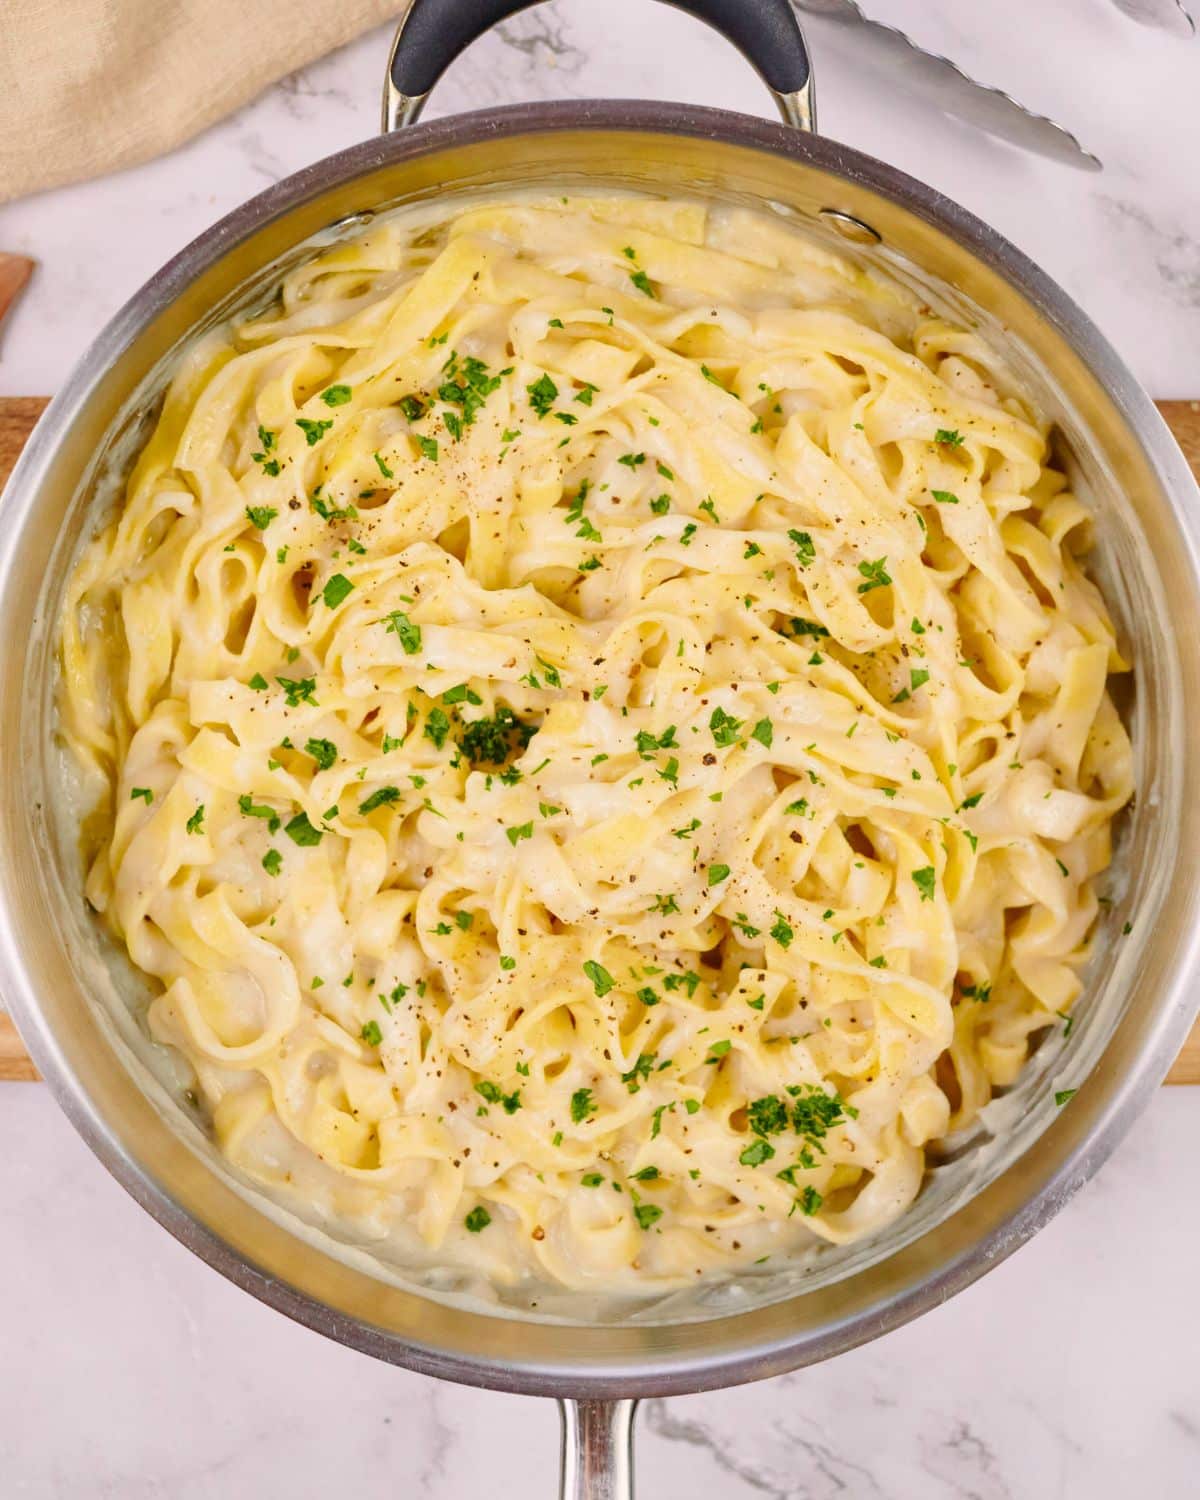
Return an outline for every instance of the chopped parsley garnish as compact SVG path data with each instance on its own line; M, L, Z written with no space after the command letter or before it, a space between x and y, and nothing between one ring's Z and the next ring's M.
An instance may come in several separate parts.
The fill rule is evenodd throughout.
M891 585L892 581L886 570L886 556L873 561L863 561L858 564L858 571L868 581L859 585L857 591L859 595L864 595L878 588Z
M415 435L418 447L422 455L430 461L435 462L439 461L439 447L437 439L432 438L421 435Z
M934 899L936 875L934 866L928 866L912 872L912 878L920 893L920 897L922 901Z
M514 848L520 841L532 839L533 835L533 823L531 821L520 825L511 826L505 830L507 839Z
M373 458L382 476L386 479L390 479L394 478L394 472L383 459L379 452L373 452Z
M333 427L333 419L321 420L316 420L301 418L296 420L296 424L305 434L308 446L313 446L317 444L325 432Z
M726 747L737 743L742 721L728 714L719 706L714 709L709 722L709 727L715 744L720 747Z
M320 398L328 407L332 408L347 404L352 399L352 388L344 384L335 384L323 391Z
M434 707L428 714L423 732L425 737L429 738L439 750L443 748L450 728L450 720L441 708Z
M405 417L412 423L424 416L426 409L425 402L413 395L407 395L399 399L398 403Z
M818 1085L791 1085L787 1091L792 1098L792 1128L817 1147L832 1126L839 1123L848 1116L855 1117L857 1112L846 1105L838 1093L829 1094Z
M278 515L278 511L272 507L261 506L257 507L246 507L245 514L253 526L260 531L265 530L273 519Z
M797 551L797 560L801 567L806 567L815 560L815 546L811 536L808 532L795 529L790 529L787 534L789 539L795 544Z
M319 845L323 837L323 831L313 827L305 813L301 811L291 819L283 830L299 847L313 847Z
M765 1136L780 1133L787 1128L789 1121L787 1102L780 1097L772 1095L761 1098L750 1103L748 1107L748 1120L751 1130L758 1135Z
M739 1161L742 1165L757 1167L772 1159L775 1155L775 1149L766 1139L758 1138L743 1150L739 1157Z
M473 424L479 411L492 393L501 387L502 376L512 372L510 368L493 377L483 362L471 356L460 361L456 352L452 353L443 368L445 378L438 388L438 398L448 405L459 407L459 412L444 412L443 418L448 429L456 439L461 438L464 428Z
M647 273L641 268L630 273L630 279L637 288L646 295L652 298L656 298L656 293Z
M572 1121L577 1124L585 1122L594 1112L596 1107L593 1101L592 1090L588 1088L579 1088L572 1094L570 1102L570 1112Z
M546 416L551 410L559 394L558 387L548 374L544 374L535 382L527 386L527 392L532 409L540 417Z
M751 733L751 737L768 749L772 748L773 740L773 725L771 719L763 718L756 723Z
M794 930L783 915L777 911L775 915L776 921L769 931L769 935L773 938L785 949L790 946L794 938Z
M806 1216L813 1216L820 1208L824 1201L822 1196L812 1185L806 1185L800 1199L801 1211Z
M934 442L953 448L961 446L964 441L962 434L956 430L938 429L935 434Z
M422 644L422 634L421 627L413 622L404 611L393 611L387 617L386 629L388 633L394 633L398 638L406 655L414 655L420 651Z
M728 878L731 872L728 864L717 864L709 865L708 874L708 884L710 888L723 882Z
M621 1080L627 1087L629 1094L635 1094L639 1092L641 1083L649 1078L657 1060L657 1053L641 1053L630 1070L621 1075Z
M202 834L205 815L205 808L204 804L199 804L187 821L186 826L188 834Z
M361 815L367 815L381 807L394 804L400 799L401 795L400 789L393 785L387 785L379 788L361 803L358 810Z
M643 452L635 454L625 454L617 461L622 465L626 466L632 469L637 468L646 463L646 454Z
M1054 1097L1056 1106L1060 1108L1072 1099L1078 1091L1078 1089L1073 1088L1071 1089L1056 1091Z
M131 789L130 800L141 798L149 805L153 802L153 792L150 788L140 787Z
M248 686L255 691L268 691L269 685L264 676L260 673L256 673L248 682Z
M282 865L282 856L278 850L271 848L263 857L261 862L264 869L271 877L279 877Z
M486 764L503 765L515 751L525 751L536 732L536 727L521 721L507 705L500 704L493 718L477 720L465 725L457 743L473 765Z
M951 492L932 488L930 492L937 503L948 504L959 504L959 498Z
M586 960L583 965L583 972L592 983L597 997L602 997L609 993L614 987L615 982L609 972L595 960Z
M292 679L277 676L276 681L285 690L287 707L295 707L303 703L318 707L315 697L316 678Z
M326 606L332 609L337 608L348 596L352 592L354 585L345 575L338 573L333 575L325 584L322 594L323 600Z
M491 1104L500 1104L509 1115L513 1114L521 1108L520 1089L507 1095L493 1082L483 1080L474 1085L475 1091Z
M377 1021L371 1020L363 1025L360 1033L361 1037L369 1046L376 1047L380 1046L383 1039L381 1029Z
M636 736L636 748L643 759L650 759L657 750L671 748L676 748L676 726L671 725L658 736L644 730L638 732Z
M483 1206L477 1206L465 1216L464 1223L467 1230L471 1233L476 1234L480 1233L489 1226L492 1221L489 1213Z
M272 808L268 806L254 803L252 797L248 794L241 794L238 799L239 809L243 815L262 819L268 822L270 833L275 833L281 825L281 819L278 813Z
M601 1185L604 1180L602 1174L595 1172L590 1172L584 1174L581 1178L581 1185L588 1188L595 1188Z

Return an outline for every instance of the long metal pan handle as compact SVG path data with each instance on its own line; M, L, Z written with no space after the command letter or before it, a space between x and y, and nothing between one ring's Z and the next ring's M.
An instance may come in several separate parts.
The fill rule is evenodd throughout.
M382 129L387 132L416 122L433 87L457 56L488 29L540 0L410 0L397 24L384 91ZM662 0L710 24L743 52L769 87L785 121L798 129L816 130L815 102L810 58L791 0Z
M579 1401L564 1399L559 1402L562 1426L561 1500L633 1500L632 1431L637 1402L633 1400L589 1400Z

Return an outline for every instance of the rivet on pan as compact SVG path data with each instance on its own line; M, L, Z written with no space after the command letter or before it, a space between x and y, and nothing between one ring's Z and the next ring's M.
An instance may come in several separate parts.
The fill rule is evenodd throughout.
M829 224L841 237L855 244L864 245L879 244L883 237L869 224L845 212L830 208L820 209L818 216Z
M331 222L326 228L334 231L359 227L371 222L376 215L374 210L367 209L348 214Z

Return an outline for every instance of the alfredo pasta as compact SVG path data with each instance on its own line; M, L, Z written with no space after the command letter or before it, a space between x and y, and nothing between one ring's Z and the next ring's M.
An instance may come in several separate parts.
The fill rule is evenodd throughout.
M478 206L447 221L390 218L290 273L272 309L191 349L117 513L76 568L62 625L62 729L97 799L87 826L88 897L154 984L148 1027L185 1056L218 1145L251 1178L370 1239L394 1237L427 1262L582 1288L660 1288L806 1246L869 1235L904 1212L921 1186L927 1146L964 1126L1023 1066L1033 1034L1070 1024L1115 815L1131 794L1131 752L1106 685L1124 667L1103 602L1080 566L1090 518L1048 459L1046 428L980 339L764 217L691 203L553 198Z

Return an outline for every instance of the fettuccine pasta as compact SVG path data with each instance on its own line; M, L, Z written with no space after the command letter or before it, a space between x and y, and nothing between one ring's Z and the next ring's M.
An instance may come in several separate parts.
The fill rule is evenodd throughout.
M508 198L456 213L388 216L290 272L270 309L200 340L182 360L118 512L77 564L63 616L61 726L96 802L85 824L88 898L153 984L149 1031L188 1059L191 1095L227 1158L258 1184L429 1264L471 1268L495 1282L640 1291L875 1233L913 1203L931 1147L964 1128L1023 1068L1034 1036L1070 1024L1116 814L1132 793L1131 749L1107 687L1124 664L1102 598L1081 567L1091 518L1050 458L1047 429L992 349L897 286L824 251L782 222L726 207L635 198Z

